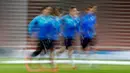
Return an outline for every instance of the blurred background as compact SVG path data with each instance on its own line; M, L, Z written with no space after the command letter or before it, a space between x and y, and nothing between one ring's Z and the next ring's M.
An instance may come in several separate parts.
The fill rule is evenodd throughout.
M96 46L98 50L99 51L95 54L93 54L97 56L93 58L102 59L117 59L130 60L129 56L130 54L130 9L130 1L128 0L0 0L0 57L3 58L13 58L11 57L18 58L22 58L24 57L24 53L26 48L29 50L30 49L35 49L35 47L29 47L33 44L30 44L31 40L28 38L28 34L27 30L28 24L34 17L40 14L40 8L45 5L57 6L63 8L66 12L71 5L75 5L81 12L87 5L92 3L97 5L98 6L97 11L97 21L98 25L97 32L97 36L98 42ZM78 39L75 44L76 47L74 48L79 49L80 46L79 41ZM58 45L62 42L58 42L58 44L56 45Z

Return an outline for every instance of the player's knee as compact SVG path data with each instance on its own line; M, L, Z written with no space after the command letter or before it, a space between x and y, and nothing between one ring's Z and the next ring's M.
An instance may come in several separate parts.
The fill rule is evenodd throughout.
M35 57L41 53L41 50L37 50L34 52L32 52L34 53L30 56Z

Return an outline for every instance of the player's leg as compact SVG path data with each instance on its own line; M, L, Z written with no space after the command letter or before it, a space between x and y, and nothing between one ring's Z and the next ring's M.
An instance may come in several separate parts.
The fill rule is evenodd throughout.
M55 57L54 54L54 40L50 40L50 46L49 44L50 54L50 59L52 62L53 68L57 67L55 66L54 57Z
M62 41L60 38L60 42L62 42L60 45L61 46L60 49L56 50L56 55L58 56L66 50L66 45L65 47L64 41ZM62 38L63 40L65 39L63 38Z
M56 51L56 55L58 56L66 50L65 48L67 48L65 46L61 46L61 48L60 49Z
M32 59L32 57L35 57L40 54L43 48L42 41L43 40L38 40L37 47L37 48L28 58L28 59Z
M76 67L74 62L73 61L73 56L72 56L74 49L72 46L73 40L72 38L65 38L64 42L67 50L68 51L67 54L68 52L68 57L71 61L72 63L72 67L75 68Z
M90 39L89 40L89 49L90 49L92 54L95 54L96 52L96 48L94 47L96 44L97 40L96 39L96 35L94 38ZM89 67L94 68L98 67L96 66L98 65L89 64ZM93 55L93 57L94 57L94 56Z
M89 55L85 53L88 53L88 47L87 49L88 45L88 42L89 44L88 38L81 37L80 39L81 43L80 42L81 46L81 50L78 51L78 55L80 58L81 59L82 54L84 54Z
M85 38L81 39L81 42L82 50L86 55L88 58L89 54L90 49L91 49L93 48L89 45L92 45L91 41L92 43L92 39L88 38ZM89 67L92 67L94 65L90 64L89 63Z
M88 52L89 51L88 44L89 46L89 41L91 41L87 38L81 38L81 43L82 49L80 49L84 52Z
M37 43L37 47L36 51L35 51L25 59L28 60L32 60L34 56L35 57L38 56L42 51L44 47L42 43L43 40L39 40ZM41 65L39 64L35 64L33 65L38 66L40 67L37 69L33 69L32 66L33 64L25 64L26 67L28 71L42 71L43 69Z
M95 46L97 42L97 39L95 35L94 38L90 39L90 48L93 52L94 54L96 51L96 47Z
M54 47L55 43L55 40L51 40L49 39L46 41L47 45L46 45L48 50L50 51L50 59L52 67L52 68L56 68L56 63L54 61L55 57L54 59L55 55L54 53L55 45Z
M66 38L65 40L65 44L66 48L68 51L68 58L72 58L73 49L72 44L72 39L70 38Z

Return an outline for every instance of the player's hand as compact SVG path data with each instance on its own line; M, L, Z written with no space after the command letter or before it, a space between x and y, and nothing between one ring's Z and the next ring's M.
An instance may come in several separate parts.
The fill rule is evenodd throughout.
M61 32L59 35L60 36L62 36Z
M37 38L37 32L34 32L31 36L31 38Z
M59 36L62 36L63 34L63 32L59 33Z

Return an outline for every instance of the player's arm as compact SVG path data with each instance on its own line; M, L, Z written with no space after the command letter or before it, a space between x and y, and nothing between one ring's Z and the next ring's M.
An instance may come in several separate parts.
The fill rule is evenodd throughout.
M81 19L79 17L78 22L78 28L77 29L79 34L81 30Z
M62 34L63 35L64 26L65 22L66 14L64 17L63 15L60 19L60 23L61 23L60 27L61 27L59 31L61 32L59 33L61 37Z
M59 36L62 36L62 26L63 24L61 19L59 17L59 23L60 25L58 30Z
M94 19L95 27L97 27L97 17L98 16L94 15L95 21Z
M61 22L59 17L55 17L54 20L53 24L56 29L56 31L60 36L60 30L61 32L60 26L61 28Z
M95 15L95 32L98 26L97 21L97 17ZM96 37L96 32L95 35Z
M36 32L36 28L37 20L39 18L35 17L29 24L28 29L29 36L33 36L33 33Z

